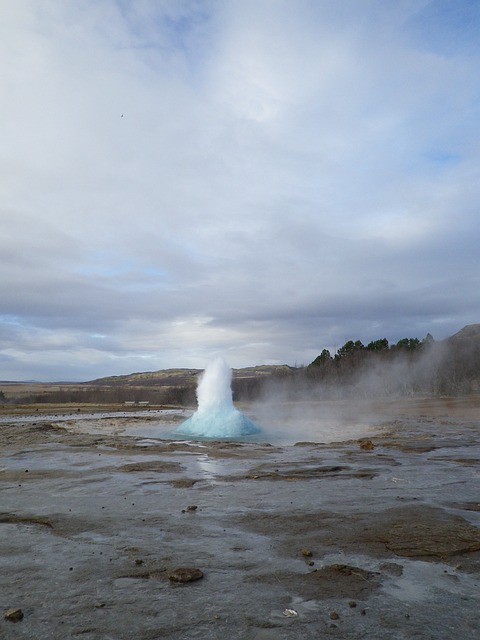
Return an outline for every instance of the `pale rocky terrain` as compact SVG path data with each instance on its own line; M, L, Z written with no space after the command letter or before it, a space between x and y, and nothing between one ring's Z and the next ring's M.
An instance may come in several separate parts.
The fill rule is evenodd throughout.
M2 610L22 609L23 619L0 619L0 637L43 640L49 638L116 639L225 639L266 640L336 638L403 639L448 638L477 639L480 635L478 611L480 584L480 403L477 396L453 399L422 399L348 408L348 418L332 404L305 407L309 428L294 428L300 409L285 406L285 421L277 434L272 426L256 442L184 441L171 434L185 412L145 412L11 416L6 409L0 417L0 587ZM195 581L183 583L172 580L177 568L198 569ZM321 421L329 414L328 430Z

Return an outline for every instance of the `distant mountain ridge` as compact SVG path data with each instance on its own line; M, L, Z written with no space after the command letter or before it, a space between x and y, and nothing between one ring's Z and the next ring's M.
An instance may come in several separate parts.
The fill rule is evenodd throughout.
M470 325L466 325L465 327L446 340L458 340L471 339L480 340L480 324L472 324Z
M83 384L92 385L106 385L110 386L123 385L146 385L150 386L151 384L170 385L191 384L204 369L175 368L162 370L146 372L139 372L122 375L105 377L89 381ZM233 369L233 380L242 380L263 378L273 375L279 376L288 374L295 369L285 364L283 365L261 365L237 369Z

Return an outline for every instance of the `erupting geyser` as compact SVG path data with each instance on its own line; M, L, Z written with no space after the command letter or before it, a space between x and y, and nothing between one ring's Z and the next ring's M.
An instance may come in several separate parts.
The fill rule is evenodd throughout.
M177 428L176 433L196 436L218 438L230 438L259 433L261 429L234 407L232 399L231 381L232 371L223 359L219 358L210 363L200 378L197 389L198 410Z

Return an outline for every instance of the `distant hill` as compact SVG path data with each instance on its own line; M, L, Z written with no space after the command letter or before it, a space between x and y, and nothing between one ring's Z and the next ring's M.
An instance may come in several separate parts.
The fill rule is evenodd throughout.
M104 377L83 383L87 385L110 386L145 386L156 385L160 386L183 385L188 385L194 383L199 374L204 370L196 369L179 368L177 369L168 369L149 372L140 372L124 375ZM288 374L295 369L286 365L260 365L251 367L237 369L233 369L233 380L246 380L264 378L274 375L278 376Z
M480 341L480 324L472 324L466 326L458 332L449 338L447 338L448 341L467 340L476 340Z
M461 330L449 338L443 341L446 346L445 353L442 364L443 367L442 374L445 381L445 388L447 392L460 394L465 393L476 393L480 392L480 324L473 324L466 326Z
M147 404L154 406L194 406L196 402L197 379L203 370L199 369L176 368L149 372L138 372L126 375L110 376L79 383L4 383L0 389L0 404L44 404L48 403L59 404L71 403L78 404L114 405ZM261 365L233 370L232 390L235 399L252 399L260 393L264 383L272 379L284 378L292 375L295 370L287 365Z
M90 385L113 386L145 385L156 384L164 385L192 383L201 370L195 369L177 368L179 369L168 369L149 372L138 372L129 374L114 376L103 377L89 381L83 384Z

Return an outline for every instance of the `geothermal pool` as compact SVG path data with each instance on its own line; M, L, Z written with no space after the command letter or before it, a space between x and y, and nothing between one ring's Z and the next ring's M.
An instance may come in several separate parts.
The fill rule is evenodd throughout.
M317 403L288 403L283 409L283 416L277 415L283 405L277 405L274 413L269 417L265 408L262 413L264 427L256 433L235 436L213 436L189 434L179 428L195 414L191 409L116 412L98 412L86 413L19 416L0 416L0 429L2 424L36 424L42 422L48 422L59 424L73 433L95 434L109 436L129 436L140 439L151 439L153 443L158 440L198 441L221 440L249 443L266 443L283 446L292 445L301 441L309 441L323 443L339 442L372 435L378 430L381 421L378 416L341 417L343 412L322 414ZM252 422L257 421L257 413L254 407L243 407L242 415L252 416ZM305 415L301 416L301 404Z
M231 384L232 376L232 371L221 357L212 361L200 377L197 390L198 407L194 414L181 424L176 431L179 435L194 436L213 438L242 438L261 433L261 428L236 408L233 404Z
M275 408L270 411L265 406L261 411L251 406L242 407L242 413L251 416L252 422L259 420L259 414L265 426L256 433L237 436L220 436L212 437L183 433L178 428L195 413L190 409L180 409L101 412L63 413L20 415L0 415L0 426L11 424L36 424L46 422L60 424L66 429L76 433L107 435L123 435L141 438L179 440L202 440L221 439L257 443L267 442L274 445L289 445L306 440L325 443L348 440L372 434L381 422L380 416L358 415L356 419L350 415L345 415L341 409L337 413L321 408L318 403L276 403Z

